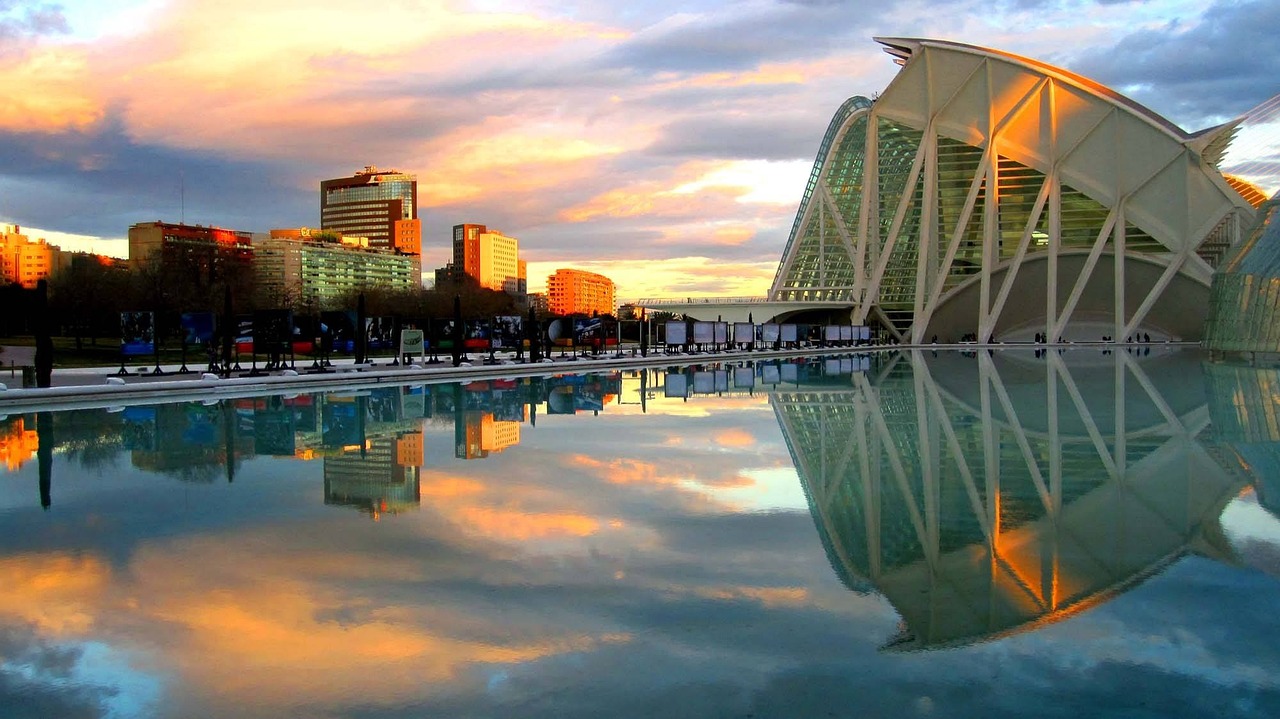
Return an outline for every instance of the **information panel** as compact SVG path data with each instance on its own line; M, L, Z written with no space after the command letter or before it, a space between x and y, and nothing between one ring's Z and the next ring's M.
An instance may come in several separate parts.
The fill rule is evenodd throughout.
M755 329L753 324L747 323L733 323L733 339L734 343L747 344L755 341Z
M695 321L693 324L693 342L696 344L711 344L714 340L714 322Z
M683 345L688 343L686 322L682 321L667 321L665 325L665 343L668 345ZM684 396L683 394L678 396Z
M714 325L714 337L713 342L716 344L724 344L728 342L729 332L729 327L727 322L716 322Z
M780 337L782 342L788 342L792 343L797 342L798 332L798 327L794 324L782 324L780 327Z
M772 323L762 325L761 336L761 340L766 343L773 343L779 341L780 337L780 325Z
M839 341L840 337L840 327L836 325L825 325L824 330L823 339L828 342L832 342Z

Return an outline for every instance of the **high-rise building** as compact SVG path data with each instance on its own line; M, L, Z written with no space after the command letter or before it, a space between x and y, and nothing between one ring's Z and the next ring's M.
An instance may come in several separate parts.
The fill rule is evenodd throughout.
M371 247L365 238L354 238L308 228L271 229L270 237L257 243L254 267L259 295L270 304L326 307L341 299L347 293L373 287L380 287L395 290L411 290L421 286L420 256L399 253L391 249Z
M33 241L21 233L21 228L16 225L4 225L0 233L0 281L4 284L16 283L27 289L34 289L38 281L50 277L54 264L54 256L60 251L57 247L46 243L43 239Z
M598 274L574 269L559 269L547 280L549 312L554 315L585 314L610 314L614 313L615 292L614 283L608 278Z
M421 251L421 223L417 213L417 184L415 175L392 170L380 171L376 166L366 166L363 170L349 177L321 181L321 229L339 232L345 235L367 237L371 247L393 249L404 254L418 255Z
M491 230L484 225L467 223L453 226L453 265L456 271L460 268L464 275L474 278L483 288L499 290L521 297L526 287L525 264L518 259L518 239L503 235L499 230Z

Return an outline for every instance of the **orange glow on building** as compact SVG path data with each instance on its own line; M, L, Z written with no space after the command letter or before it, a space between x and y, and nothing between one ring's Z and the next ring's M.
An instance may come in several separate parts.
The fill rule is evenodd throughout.
M518 259L518 241L484 225L467 223L453 226L453 268L476 280L485 289L504 291L514 296L525 292L525 264Z
M573 269L559 269L547 279L549 312L556 315L583 314L613 314L615 310L615 284L608 278L595 273Z
M21 227L14 225L5 225L0 235L0 281L6 284L16 283L27 289L34 289L39 280L48 278L52 272L55 254L59 248L48 244L42 239L32 241L25 235L21 234Z

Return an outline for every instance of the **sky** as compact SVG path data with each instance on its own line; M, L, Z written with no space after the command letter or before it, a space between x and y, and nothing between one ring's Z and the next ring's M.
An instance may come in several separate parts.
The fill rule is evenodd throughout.
M318 226L319 181L352 174L368 164L417 174L425 271L448 261L452 224L478 222L518 237L533 291L559 266L592 270L614 278L620 298L761 295L773 277L823 131L844 98L881 91L897 70L873 36L934 37L993 47L1055 63L1114 87L1192 132L1241 115L1280 93L1280 48L1274 41L1280 5L1269 0L1220 1L950 0L933 1L707 0L633 2L557 0L386 1L365 12L332 0L67 0L0 0L0 220L67 248L125 256L127 227L139 221L183 221L259 232L278 227ZM1273 131L1240 138L1228 160L1280 178L1280 145Z

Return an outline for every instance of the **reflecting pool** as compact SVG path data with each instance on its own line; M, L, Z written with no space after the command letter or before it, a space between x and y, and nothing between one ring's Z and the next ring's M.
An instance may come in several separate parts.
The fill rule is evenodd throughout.
M0 717L545 717L1280 716L1280 372L1206 363L1199 353L1154 348L1142 353L1091 350L881 354L472 382L12 415L0 427Z

